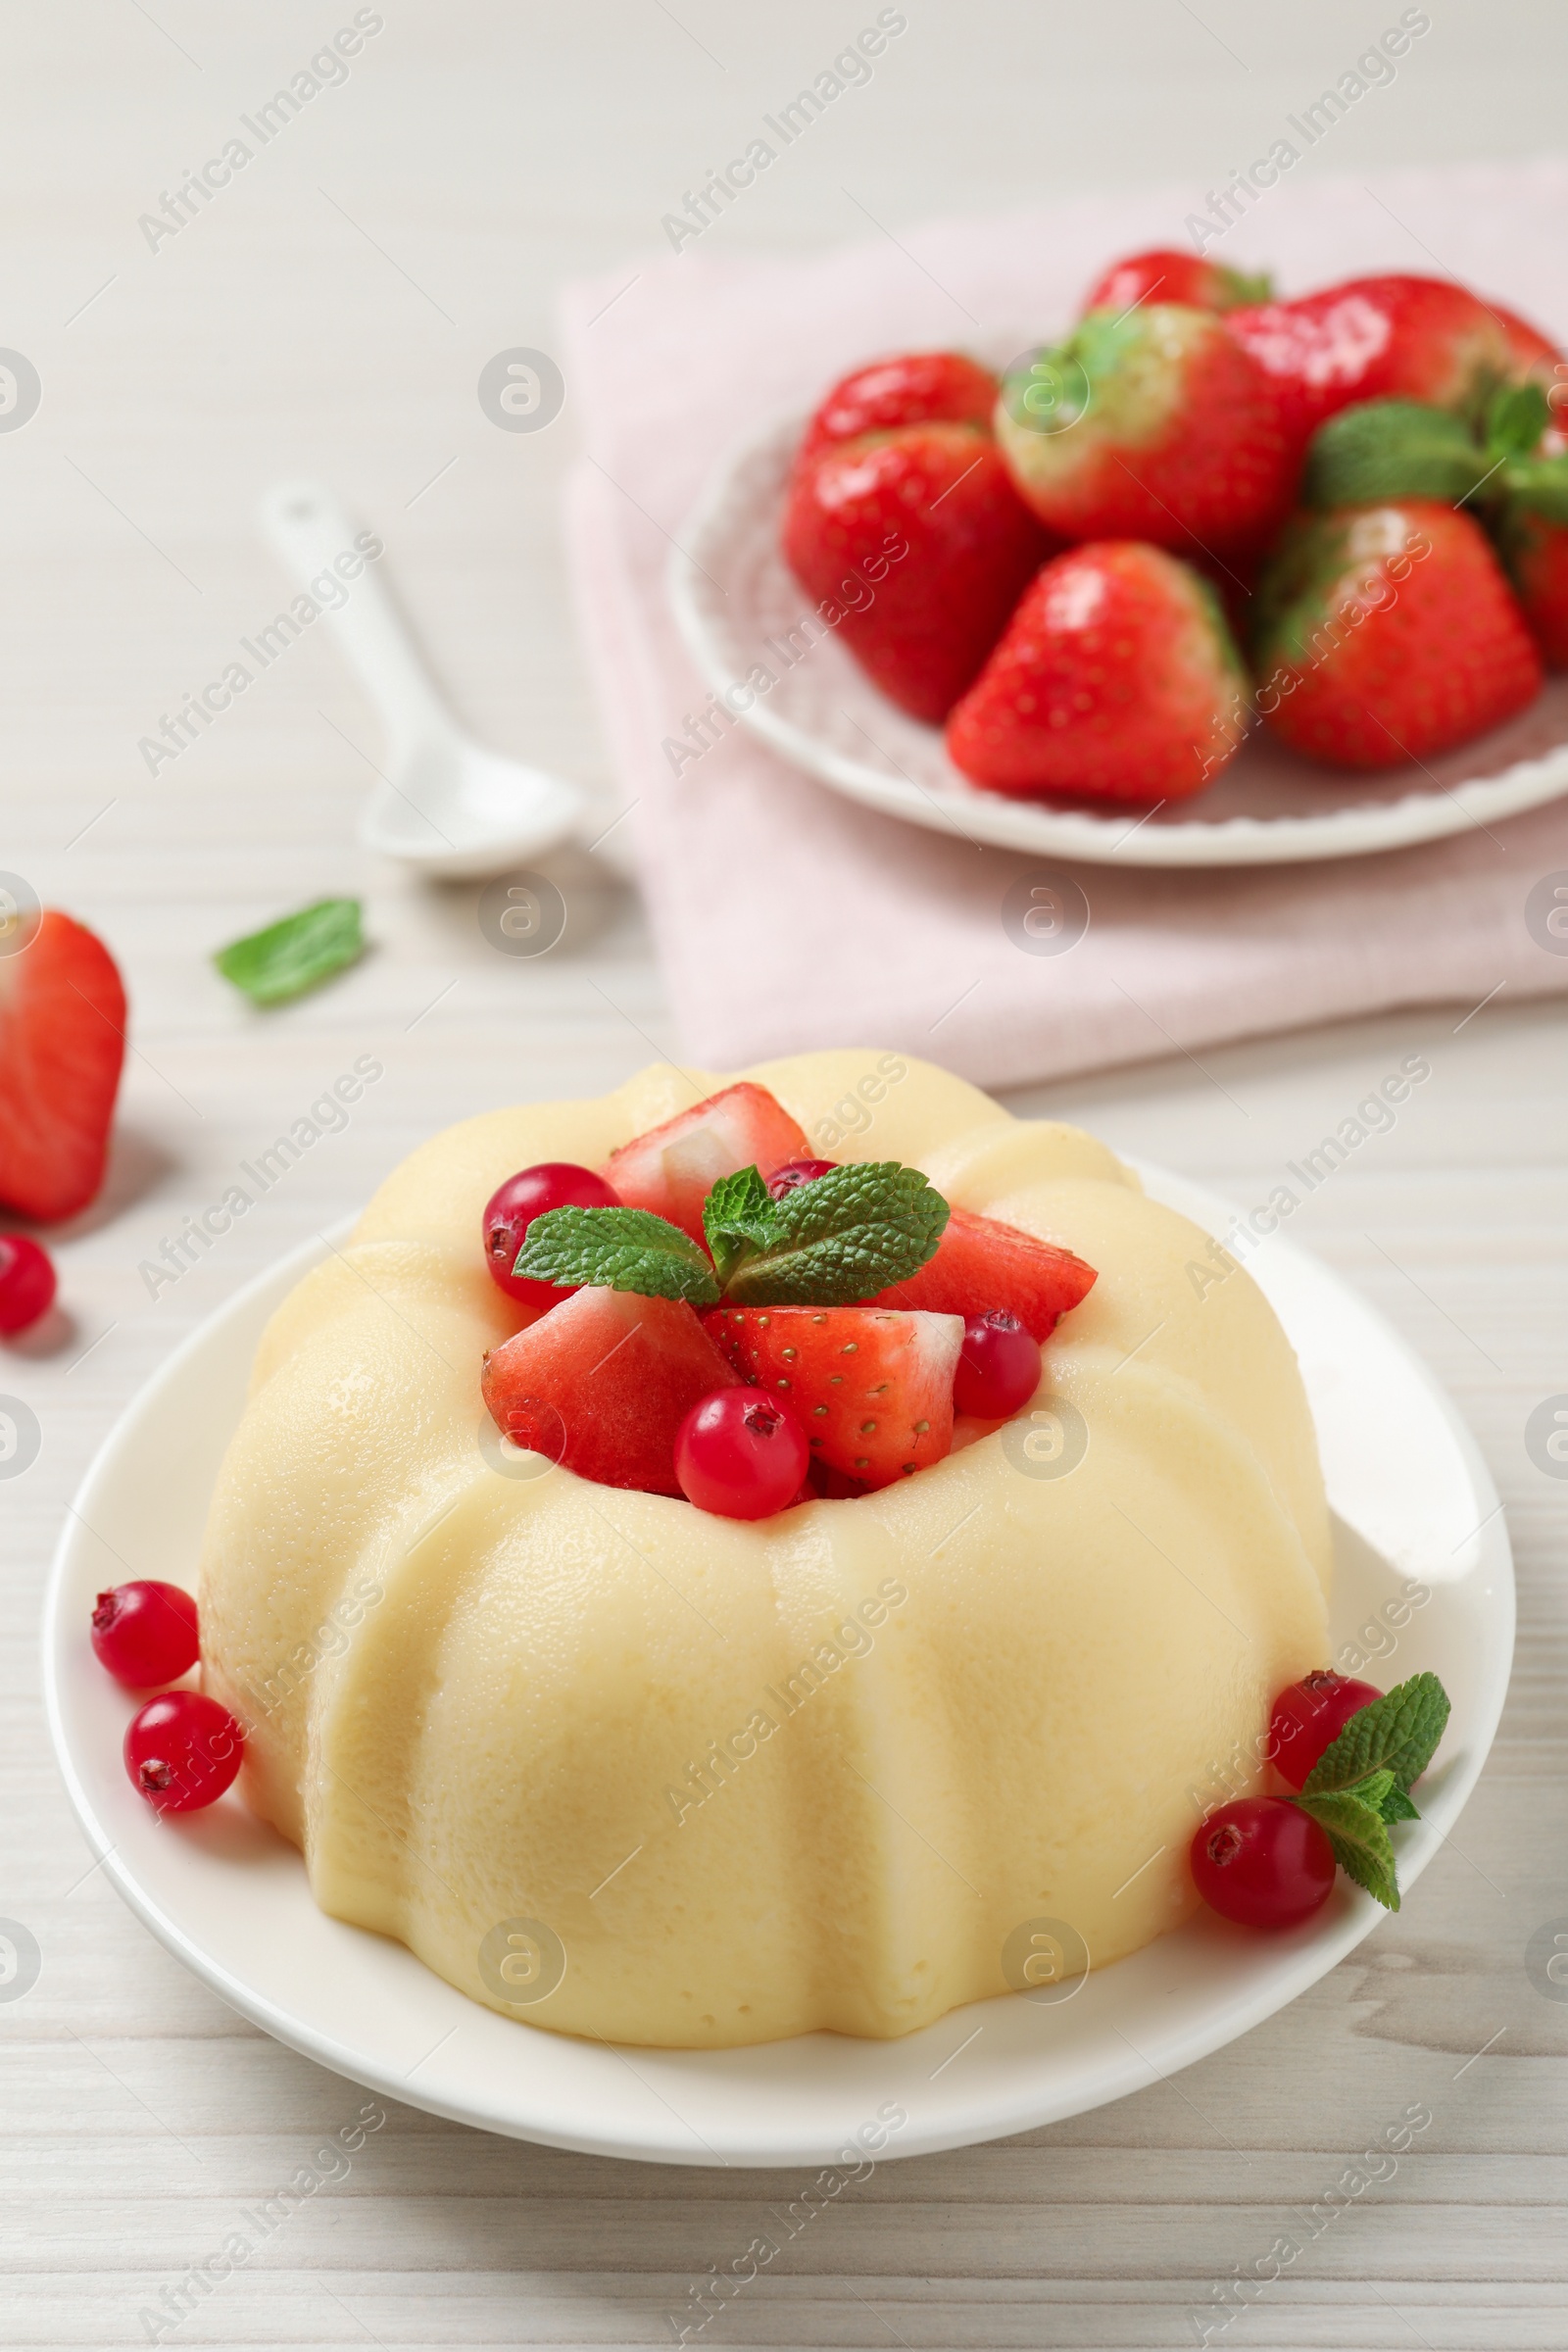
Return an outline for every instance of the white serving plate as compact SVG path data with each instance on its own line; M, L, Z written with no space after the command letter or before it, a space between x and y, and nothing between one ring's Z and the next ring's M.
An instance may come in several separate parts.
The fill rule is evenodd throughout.
M381 2093L476 2127L576 2150L696 2165L805 2167L827 2165L890 2100L907 2115L882 2153L904 2157L1022 2132L1124 2096L1216 2050L1283 2007L1354 1948L1385 1914L1344 1881L1312 1923L1282 1936L1255 1936L1204 1915L1130 1958L1088 1976L1070 1999L1046 2006L1021 1993L968 2006L899 2041L816 2035L719 2053L622 2048L551 2034L471 2003L396 1943L323 1916L313 1902L299 1853L251 1817L232 1792L208 1812L163 1827L127 1782L119 1750L134 1702L98 1667L87 1638L94 1592L132 1574L192 1585L214 1477L241 1408L256 1339L271 1310L329 1245L301 1249L242 1290L184 1344L123 1415L86 1477L54 1561L43 1637L49 1727L73 1804L107 1876L164 1944L240 2013L312 2059ZM1317 1423L1337 1527L1336 1648L1414 1576L1431 1591L1371 1677L1386 1686L1423 1668L1440 1673L1454 1704L1439 1764L1419 1792L1425 1819L1393 1833L1407 1891L1456 1820L1488 1753L1507 1687L1514 1624L1512 1566L1499 1501L1474 1442L1425 1368L1360 1298L1313 1258L1275 1238L1250 1261L1298 1348ZM1155 1169L1142 1169L1149 1190L1217 1235L1234 1223L1226 1203Z
M1568 793L1568 677L1549 678L1542 697L1516 719L1454 752L1375 777L1308 763L1258 728L1217 782L1193 799L1149 814L1139 807L1093 808L1013 800L973 786L947 759L941 732L907 717L867 680L830 631L786 670L766 641L785 646L813 607L778 552L778 525L789 469L806 418L793 415L764 427L722 461L684 526L668 563L668 592L684 641L710 687L721 693L740 684L759 662L774 671L778 683L737 715L781 758L854 800L916 824L979 842L1094 862L1161 866L1273 863L1361 856L1489 826Z

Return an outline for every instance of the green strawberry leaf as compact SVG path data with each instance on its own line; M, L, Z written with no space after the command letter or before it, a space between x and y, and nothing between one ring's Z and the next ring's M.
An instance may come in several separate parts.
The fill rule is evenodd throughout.
M1319 427L1310 444L1302 483L1303 503L1320 510L1407 497L1428 497L1455 505L1479 489L1492 462L1479 449L1462 419L1446 412L1407 400L1390 399L1360 403L1340 412Z
M1356 1712L1317 1761L1302 1787L1303 1797L1348 1790L1371 1775L1387 1770L1405 1794L1425 1771L1443 1736L1451 1706L1438 1676L1423 1671Z
M1493 459L1529 458L1539 444L1552 417L1545 392L1539 383L1530 382L1503 387L1494 397L1485 417L1488 454Z
M697 1308L715 1305L721 1292L702 1246L676 1227L649 1211L623 1206L584 1208L567 1206L545 1212L530 1223L513 1269L519 1276L564 1285L601 1287L686 1301Z
M743 1238L725 1283L725 1296L740 1305L843 1305L862 1300L915 1273L934 1254L950 1215L948 1204L918 1171L893 1162L842 1165L787 1194L776 1203L770 1236L756 1242Z
M1308 1795L1305 1791L1287 1799L1317 1820L1328 1835L1338 1866L1388 1909L1398 1910L1399 1900L1394 1853L1385 1822L1376 1800L1375 1784L1387 1779L1392 1788L1392 1776L1377 1774L1363 1790L1342 1789Z
M222 976L260 1006L284 1003L307 992L357 959L364 949L360 901L340 898L320 900L218 951L212 959Z
M706 1236L718 1281L723 1284L748 1248L763 1249L778 1237L777 1209L756 1165L719 1180L706 1197L703 1213Z
M1232 306L1251 306L1272 302L1275 297L1273 277L1268 271L1250 273L1219 265L1217 272L1224 283Z

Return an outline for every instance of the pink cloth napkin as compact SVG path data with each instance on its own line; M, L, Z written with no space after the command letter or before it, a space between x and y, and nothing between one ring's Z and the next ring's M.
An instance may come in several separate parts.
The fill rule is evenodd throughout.
M1380 1007L1568 988L1568 962L1525 917L1531 888L1568 863L1568 802L1414 850L1298 867L1159 870L1076 866L1093 919L1069 954L1022 954L1001 917L1008 887L1046 861L922 830L858 808L782 762L739 728L675 778L660 746L708 696L678 637L662 585L669 548L718 454L772 411L810 404L839 371L885 351L1017 334L1021 347L1065 323L1094 274L1117 253L1181 239L1192 193L1102 197L994 220L944 221L810 259L735 260L695 245L566 292L570 384L589 452L571 486L567 530L583 633L600 692L662 965L687 1052L719 1068L797 1050L875 1041L937 1059L985 1086L1013 1085ZM1561 237L1568 165L1544 164L1277 186L1214 255L1274 270L1286 293L1383 269L1458 275L1568 336L1568 250Z

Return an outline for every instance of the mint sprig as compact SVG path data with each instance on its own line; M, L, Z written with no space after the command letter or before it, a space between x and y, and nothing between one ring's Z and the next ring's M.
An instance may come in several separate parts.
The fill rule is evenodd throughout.
M681 1230L652 1212L625 1206L584 1208L567 1206L546 1212L532 1220L513 1268L514 1274L565 1286L594 1286L685 1301L698 1308L718 1304L720 1293L713 1269L700 1245Z
M515 1274L563 1285L594 1285L685 1300L697 1308L717 1304L721 1297L744 1305L841 1305L858 1302L912 1275L933 1256L950 1217L949 1205L918 1171L893 1162L840 1166L773 1201L756 1166L720 1179L705 1200L704 1223L712 1261L690 1236L652 1212L626 1207L556 1209L533 1219L514 1266Z
M742 1305L843 1305L862 1300L915 1273L935 1252L950 1216L949 1205L917 1170L890 1162L841 1165L772 1201L772 1220L743 1239L725 1279L725 1297Z
M1389 1824L1421 1818L1408 1792L1430 1764L1447 1723L1451 1705L1438 1676L1423 1671L1356 1712L1317 1761L1298 1793L1287 1798L1319 1822L1327 1834L1339 1867L1392 1911L1400 1908L1394 1853L1388 1835Z

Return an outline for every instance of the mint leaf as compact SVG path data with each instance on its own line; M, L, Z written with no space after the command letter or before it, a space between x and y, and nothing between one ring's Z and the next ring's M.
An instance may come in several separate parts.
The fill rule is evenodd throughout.
M1303 1796L1348 1789L1374 1773L1389 1770L1397 1788L1405 1793L1426 1769L1442 1738L1450 1710L1447 1696L1437 1675L1424 1671L1359 1710L1320 1757L1303 1785Z
M714 1306L721 1296L711 1267L701 1246L676 1227L649 1211L624 1206L584 1208L567 1206L545 1212L530 1223L513 1269L517 1275L564 1285L595 1286L686 1301L696 1307Z
M220 972L258 1005L285 1003L312 989L358 958L364 950L360 901L340 898L320 900L257 932L238 939L217 952L212 959Z
M1377 1801L1368 1801L1368 1794L1345 1789L1310 1795L1305 1791L1286 1799L1317 1820L1328 1835L1337 1865L1390 1910L1399 1909L1394 1851ZM1379 1774L1374 1779L1394 1785L1392 1777Z
M949 1218L949 1205L918 1171L894 1162L842 1165L790 1193L773 1205L773 1223L768 1237L745 1244L729 1272L724 1295L741 1305L842 1305L863 1300L911 1275L934 1254Z
M1417 495L1455 504L1476 492L1490 467L1463 421L1447 412L1402 399L1367 401L1345 410L1318 428L1310 445L1301 486L1304 503L1319 510Z
M1546 395L1540 383L1529 382L1505 387L1494 396L1486 417L1486 433L1489 455L1494 458L1528 458L1539 444L1552 417Z
M1378 1807L1385 1822L1391 1825L1401 1821L1421 1819L1419 1811L1410 1797L1391 1777L1391 1788L1378 1799Z
M763 1249L777 1237L778 1223L776 1208L755 1164L716 1182L704 1202L704 1227L718 1281L723 1284L747 1248Z
M1497 478L1506 488L1508 513L1521 509L1554 523L1568 522L1568 455L1532 460L1517 460L1505 466Z

